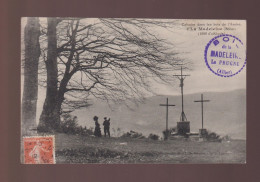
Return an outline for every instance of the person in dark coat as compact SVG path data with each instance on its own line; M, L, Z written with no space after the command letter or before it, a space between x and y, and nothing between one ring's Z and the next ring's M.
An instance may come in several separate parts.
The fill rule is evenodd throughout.
M110 138L110 117L108 120L105 116L103 124L104 128L104 132L105 136L105 138L107 133Z
M98 117L96 116L95 115L93 119L95 122L95 126L94 135L97 137L101 137L101 133L100 124L98 122Z

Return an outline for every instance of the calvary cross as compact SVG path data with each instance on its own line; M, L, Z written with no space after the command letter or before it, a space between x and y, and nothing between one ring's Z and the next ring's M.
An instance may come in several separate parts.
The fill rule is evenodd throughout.
M201 102L201 106L202 116L202 130L203 128L203 102L208 102L211 100L203 100L203 94L201 94L201 100L193 101L196 102Z
M180 121L187 121L186 114L185 116L184 109L183 96L183 92L184 80L186 77L187 76L191 76L189 75L183 75L182 72L182 66L181 69L181 74L179 75L172 75L175 76L180 80L181 94L182 98L181 96L182 100L182 110L181 114Z
M166 140L168 136L167 137L168 133L168 107L170 106L174 106L176 105L172 105L168 104L168 97L166 103L167 104L160 104L160 106L166 106L166 133L167 131L166 136Z

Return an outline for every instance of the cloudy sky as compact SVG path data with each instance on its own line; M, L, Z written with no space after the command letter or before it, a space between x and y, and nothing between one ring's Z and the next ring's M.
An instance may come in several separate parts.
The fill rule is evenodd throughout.
M213 23L223 25L224 22L227 25L231 23L233 24L241 24L236 26L224 26L230 28L235 28L235 30L220 30L206 31L211 34L218 33L222 33L234 35L240 39L246 47L246 21L240 20L177 20L177 26L169 30L161 29L156 30L159 35L171 42L176 46L175 49L179 52L183 52L179 55L192 63L192 70L184 72L184 74L189 74L192 76L186 78L184 83L185 85L185 93L194 93L208 91L219 91L223 92L238 89L246 89L246 67L238 74L232 77L225 78L217 76L210 71L207 67L204 58L204 53L205 47L210 40L217 35L199 35L198 27L223 28L223 26L214 26ZM174 95L179 94L179 82L176 78L176 82L171 85L162 85L155 82L152 86L158 94L167 95ZM187 30L189 24L194 24L197 30L193 31ZM23 30L26 23L26 18L22 18L22 33L23 35ZM199 24L203 24L207 25L209 22L213 26L196 26ZM96 19L87 19L86 23L96 21ZM45 21L43 17L41 21ZM172 74L180 74L176 72Z
M187 93L193 93L209 91L215 91L222 92L246 88L246 67L238 74L232 77L225 78L217 76L210 71L206 65L204 58L204 53L205 47L210 40L217 35L198 35L199 31L187 31L187 26L184 24L206 24L208 23L212 24L216 23L223 24L223 23L228 24L232 22L233 26L227 26L230 28L234 28L237 30L223 31L222 30L216 31L207 31L211 33L221 33L230 34L235 36L239 38L244 44L246 47L246 21L230 20L224 20L220 21L212 20L179 20L180 26L170 32L162 32L167 39L172 42L176 45L176 49L182 52L186 52L182 56L186 59L192 62L192 70L184 73L185 74L190 74L191 76L186 78L184 82L185 86L184 90L186 94ZM160 94L174 95L180 92L177 84L171 86L157 85L156 88ZM236 26L233 24L237 24L241 24ZM199 26L194 26L197 28ZM212 26L213 28L217 26Z

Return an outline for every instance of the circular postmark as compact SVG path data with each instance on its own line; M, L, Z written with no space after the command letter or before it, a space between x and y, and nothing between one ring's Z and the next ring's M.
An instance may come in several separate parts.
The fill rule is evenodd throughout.
M222 77L231 77L237 74L242 71L246 64L246 51L245 47L243 43L240 39L235 36L227 34L222 34L218 36L217 36L210 40L208 44L207 44L204 52L204 56L207 67L215 74Z

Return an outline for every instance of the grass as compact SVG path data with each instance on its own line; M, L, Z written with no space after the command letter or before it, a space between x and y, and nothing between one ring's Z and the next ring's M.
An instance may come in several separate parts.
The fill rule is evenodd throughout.
M233 140L229 142L203 142L187 140L179 140L157 141L146 139L120 138L107 138L103 137L99 138L62 134L56 134L55 137L56 163L61 163L134 163L245 163L246 159L246 141L242 140Z

